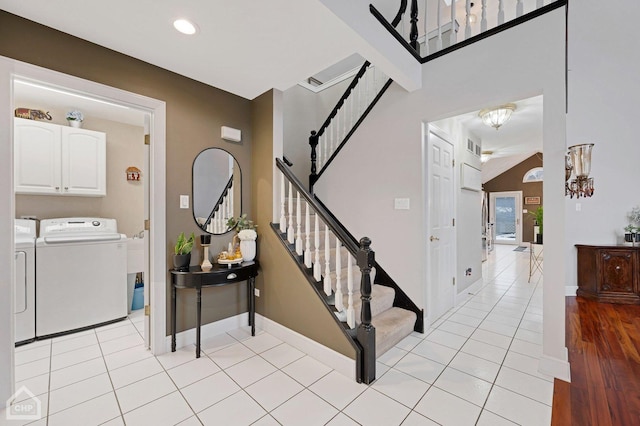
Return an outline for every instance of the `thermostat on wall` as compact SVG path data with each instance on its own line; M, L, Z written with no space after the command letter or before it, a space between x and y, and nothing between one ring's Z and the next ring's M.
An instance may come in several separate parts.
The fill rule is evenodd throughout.
M222 125L221 130L221 135L222 139L232 142L241 142L241 130L228 127Z

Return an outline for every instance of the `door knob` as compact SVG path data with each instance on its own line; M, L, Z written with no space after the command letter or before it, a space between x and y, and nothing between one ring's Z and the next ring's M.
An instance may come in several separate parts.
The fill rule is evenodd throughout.
M430 241L439 241L439 238L438 237L430 236Z

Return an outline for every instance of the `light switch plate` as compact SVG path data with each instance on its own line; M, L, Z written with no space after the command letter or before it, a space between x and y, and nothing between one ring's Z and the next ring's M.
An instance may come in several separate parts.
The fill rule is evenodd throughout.
M183 209L188 209L189 207L189 195L180 195L180 208Z
M409 210L410 208L410 199L408 198L395 198L394 201L394 209L397 210Z

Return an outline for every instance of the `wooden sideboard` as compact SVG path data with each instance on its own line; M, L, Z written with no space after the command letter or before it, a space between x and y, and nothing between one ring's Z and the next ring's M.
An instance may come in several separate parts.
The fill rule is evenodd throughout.
M578 286L577 295L590 299L609 303L640 304L640 247L576 245L578 251L577 260L577 276Z

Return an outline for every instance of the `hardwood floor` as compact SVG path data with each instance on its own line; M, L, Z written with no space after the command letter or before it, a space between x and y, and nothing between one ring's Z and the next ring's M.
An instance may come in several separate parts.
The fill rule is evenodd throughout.
M580 297L566 297L567 344L571 369L571 384L555 379L552 421L552 425L562 426L569 425L640 425L640 306L602 303L590 301Z

